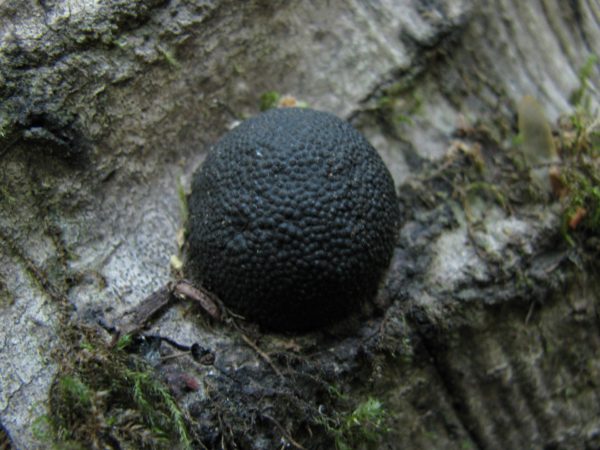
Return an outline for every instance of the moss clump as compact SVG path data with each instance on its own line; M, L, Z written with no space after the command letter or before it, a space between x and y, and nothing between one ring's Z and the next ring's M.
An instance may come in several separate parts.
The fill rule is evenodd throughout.
M57 448L127 448L154 449L171 448L174 442L179 442L180 448L192 448L193 444L188 427L187 419L168 390L144 361L125 352L126 340L109 350L90 330L83 330L87 338L73 347L75 354L62 362L62 366L52 386L49 401L49 414L38 421L36 435L47 445Z
M422 114L424 101L422 92L412 84L411 79L394 84L385 89L377 99L373 106L373 110L376 114L378 118L392 127L403 125L409 126L414 124L415 119Z
M377 445L388 430L387 426L385 425L388 415L381 401L373 397L369 397L347 413L341 413L337 412L332 416L321 415L318 420L333 437L335 441L336 450L349 450L357 448L378 448ZM340 398L345 399L344 395Z
M560 150L563 160L563 164L560 170L556 193L561 197L564 206L563 231L566 238L570 243L574 243L571 233L577 230L600 237L600 114L592 111L589 90L589 79L598 60L597 56L591 56L580 72L580 86L572 95L574 111L570 116L563 117L559 123L559 132Z
M265 111L276 107L281 97L281 93L274 91L269 91L262 94L260 98L260 102L259 105L260 111Z
M579 229L599 237L600 233L600 156L598 143L592 144L593 137L588 133L588 137L584 139L585 145L578 145L577 148L569 147L565 150L572 153L565 162L560 177L562 190L560 193L563 198L564 208L563 225L568 242L574 243L568 233Z

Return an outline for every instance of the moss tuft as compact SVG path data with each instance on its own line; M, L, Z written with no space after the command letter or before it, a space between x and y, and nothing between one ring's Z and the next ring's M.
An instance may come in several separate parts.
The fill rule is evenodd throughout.
M337 450L350 450L356 448L376 448L381 439L388 429L385 425L387 413L383 406L382 402L369 396L367 399L359 404L350 412L346 414L338 414L334 417L320 416L319 421L334 438Z
M276 91L269 91L262 94L260 98L260 103L259 105L260 111L265 111L276 107L281 97L280 93Z
M587 235L600 236L600 114L596 111L592 111L589 90L589 79L598 60L597 56L591 56L580 72L580 86L571 97L575 108L573 113L559 122L559 136L560 146L563 162L560 172L559 193L563 202L563 234L569 243L575 244L572 233L576 231L582 231Z
M87 338L74 348L76 353L64 361L50 391L49 414L39 419L36 426L36 437L47 446L53 448L113 448L115 443L124 448L156 449L171 448L178 441L180 448L188 449L194 446L188 430L188 421L167 388L155 375L151 367L138 357L124 353L128 343L128 338L122 338L114 349L109 349L88 330L81 329Z
M322 414L315 421L324 427L328 433L330 433L334 439L337 450L349 450L357 448L362 448L371 449L378 448L377 444L381 442L382 439L389 429L386 425L388 414L381 401L372 397L367 397L367 399L361 402L348 412L344 413L338 411L334 411L333 415L328 415ZM348 403L348 398L344 395L336 388L332 386L331 391L332 396L336 397L343 403Z

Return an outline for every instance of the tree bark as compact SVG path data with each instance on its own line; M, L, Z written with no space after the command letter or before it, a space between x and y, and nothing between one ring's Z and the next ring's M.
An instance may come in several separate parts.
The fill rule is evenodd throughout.
M176 277L168 261L181 252L176 238L184 223L182 195L211 143L234 122L257 113L263 93L277 91L348 119L367 136L388 164L398 186L403 222L391 268L374 305L360 317L328 330L297 336L265 334L248 325L212 324L186 302L167 307L145 332L190 346L196 342L215 358L201 363L189 356L155 359L177 353L166 341L148 339L136 348L179 404L194 448L344 448L597 448L600 444L599 365L597 235L577 235L572 247L561 236L561 205L532 195L513 158L517 103L526 94L535 96L552 123L572 112L571 95L582 85L581 68L600 51L600 8L595 0L535 0L526 2L489 0L295 2L171 1L46 1L6 0L0 3L0 316L0 422L16 449L47 448L59 415L65 378L83 383L99 418L83 446L135 448L141 442L125 416L102 400L89 368L102 359L108 368L113 355L121 371L134 370L108 349L110 337L96 322L116 323L142 300ZM600 71L593 63L586 79L589 111L598 111ZM368 421L357 407L368 404L373 407ZM148 448L165 444L150 433Z

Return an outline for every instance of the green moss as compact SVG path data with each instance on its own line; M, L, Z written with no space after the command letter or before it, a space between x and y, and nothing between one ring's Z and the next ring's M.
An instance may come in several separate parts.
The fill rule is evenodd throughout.
M563 182L567 187L569 192L567 196L563 220L563 230L572 229L583 229L595 235L600 235L600 165L596 159L595 164L591 163L568 168L562 177ZM580 221L576 222L578 218L577 216L581 217Z
M34 420L32 427L32 433L35 439L44 446L42 447L53 450L86 450L83 444L73 441L69 441L65 439L58 441L53 430L53 425L49 415L43 415Z
M381 441L383 435L389 431L385 424L388 415L381 401L372 397L367 398L348 413L341 413L337 412L332 416L321 415L317 420L333 437L335 441L336 450L349 450L357 448L377 448L377 444ZM337 390L338 397L345 398Z
M422 92L418 89L413 89L411 84L401 83L388 87L381 96L377 100L375 109L378 115L392 125L412 125L414 122L414 118L422 113L424 101Z
M188 421L165 385L157 379L152 368L139 358L123 351L127 338L122 339L114 349L110 349L91 335L89 330L80 329L88 338L72 350L76 353L63 361L59 373L50 391L49 414L39 420L37 438L51 448L74 448L111 447L113 442L119 442L123 448L167 449L172 447L174 442L178 442L180 447L185 449L192 448L192 441L188 428Z
M60 394L71 407L70 414L79 409L84 412L91 407L91 395L90 390L78 377L68 376L64 376L58 380L58 387Z
M569 243L574 244L572 233L579 231L596 236L600 236L600 115L596 112L592 112L590 107L589 80L594 67L598 62L598 58L592 55L580 71L580 86L571 97L575 107L574 112L564 120L560 121L560 133L561 151L563 162L560 172L561 195L564 207L562 232L565 238Z
M121 336L117 342L116 346L117 350L125 350L132 342L132 335L130 334L125 334Z
M265 111L273 108L277 106L277 104L281 97L281 93L274 91L269 91L262 94L260 98L260 102L259 105L260 111Z
M163 384L156 380L151 372L143 370L130 370L124 369L122 373L127 388L131 385L133 392L133 400L146 422L157 435L167 437L173 434L179 438L179 441L183 448L191 448L191 441L188 434L186 422L182 412L172 396Z

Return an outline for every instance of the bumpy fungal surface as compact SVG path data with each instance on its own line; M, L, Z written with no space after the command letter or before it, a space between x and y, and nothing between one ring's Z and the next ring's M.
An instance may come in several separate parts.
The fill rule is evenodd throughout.
M324 325L355 311L361 302L373 297L392 255L399 218L399 212L393 181L381 158L365 138L349 124L330 114L308 109L291 108L270 110L244 122L221 138L194 175L189 203L189 220L187 234L187 274L220 297L224 303L234 311L269 328L279 330L306 330Z

